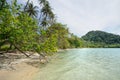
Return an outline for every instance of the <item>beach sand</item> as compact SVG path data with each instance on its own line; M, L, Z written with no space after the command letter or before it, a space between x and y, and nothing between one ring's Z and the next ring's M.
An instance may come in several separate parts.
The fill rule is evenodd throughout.
M0 70L0 80L33 80L33 79L37 73L38 72L38 68L32 66L25 63L26 62L22 62L20 63L19 63L15 65L14 66L15 70Z
M0 69L0 80L34 80L36 74L38 73L39 69L39 68L31 64L28 63L34 63L34 60L28 59L19 59L11 63L12 64L12 68L14 69ZM38 61L37 63L39 63Z

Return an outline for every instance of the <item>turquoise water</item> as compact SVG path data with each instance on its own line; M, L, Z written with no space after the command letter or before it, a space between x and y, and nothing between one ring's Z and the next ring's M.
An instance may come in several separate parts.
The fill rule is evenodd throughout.
M46 65L43 66L45 67L40 68L40 70L35 80L120 80L120 49L118 48L94 48L96 49L90 48L92 49L86 48L82 48L84 49L77 49L67 50L59 52L55 58L49 63Z

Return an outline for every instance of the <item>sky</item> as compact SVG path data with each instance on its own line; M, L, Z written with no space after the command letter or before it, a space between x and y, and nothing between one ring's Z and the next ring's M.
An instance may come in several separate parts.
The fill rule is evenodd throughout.
M71 33L73 33L78 36L82 36L86 34L88 31L95 30L100 30L105 31L111 33L119 34L120 36L120 0L48 0L53 9L53 12L56 14L58 22L60 22L64 24L67 24L67 26L69 29ZM30 0L33 1L37 6L38 4L37 0ZM26 1L24 0L17 0L20 1Z

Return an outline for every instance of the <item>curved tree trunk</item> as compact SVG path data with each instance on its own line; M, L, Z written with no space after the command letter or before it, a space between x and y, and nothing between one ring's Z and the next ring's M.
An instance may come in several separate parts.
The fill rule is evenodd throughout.
M30 57L30 56L26 54L26 53L21 50L14 44L14 47L19 51L25 55L26 57Z

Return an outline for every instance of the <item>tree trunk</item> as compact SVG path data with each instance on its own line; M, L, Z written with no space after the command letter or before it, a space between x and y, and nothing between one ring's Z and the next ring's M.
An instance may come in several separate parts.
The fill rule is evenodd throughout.
M22 53L27 57L29 57L29 55L28 55L21 50L14 44L14 47Z

